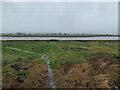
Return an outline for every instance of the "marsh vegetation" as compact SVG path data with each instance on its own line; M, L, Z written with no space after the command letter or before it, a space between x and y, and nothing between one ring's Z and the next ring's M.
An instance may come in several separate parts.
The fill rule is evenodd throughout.
M119 41L57 41L59 42L51 41L21 41L6 41L2 42L2 54L3 78L3 88L46 88L48 87L46 83L48 78L47 73L48 73L47 68L47 63L37 54L20 51L8 48L5 47L9 47L14 48L25 50L32 52L35 52L48 57L50 61L49 65L53 71L53 73L55 77L55 81L57 88L67 88L65 87L75 88L120 88L119 84L120 84L118 77L119 67L118 69L119 61L119 54L118 56L119 48Z

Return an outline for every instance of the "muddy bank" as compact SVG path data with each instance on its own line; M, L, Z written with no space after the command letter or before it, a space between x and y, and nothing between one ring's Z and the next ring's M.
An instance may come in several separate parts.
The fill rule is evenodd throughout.
M98 41L102 41L107 42L105 41L110 42L119 42L120 40L0 40L0 41L5 42L27 42L31 41L40 42L72 42L70 41L75 42L89 42Z
M28 53L37 54L39 56L43 56L40 58L44 60L44 61L47 65L47 66L48 69L42 70L43 68L43 67L47 67L45 66L39 67L41 65L36 64L29 64L25 66L23 66L15 64L7 67L13 69L14 69L14 74L12 73L13 74L12 78L15 78L18 83L22 83L26 82L25 81L26 79L28 84L30 82L30 86L27 87L29 88L43 88L44 86L50 88L56 88L55 84L54 83L54 76L51 68L49 64L50 64L50 60L44 55L39 54L34 52L31 52L26 50L18 49L19 48L5 47L7 48L19 51L27 52ZM35 83L37 84L35 84L37 87L30 87L32 86L32 83L34 84ZM12 87L15 88L19 87L19 84L16 86L18 87ZM41 77L39 76L43 75L46 77ZM22 85L20 85L20 87L24 88L25 88L24 86L22 87ZM13 88L10 86L8 86L8 88ZM15 73L20 73L18 74L17 74L14 76ZM40 86L41 82L43 86ZM33 79L34 82L33 82L31 82L32 80ZM37 81L40 82L38 83L36 83L36 82ZM29 70L29 72L25 71L28 70ZM33 68L32 70L31 68L32 66ZM43 72L41 72L41 69L42 71L45 71ZM28 75L25 73L29 73ZM13 82L12 85L14 86ZM24 64L24 63L25 62L21 63ZM33 78L35 77L36 77L38 78ZM6 82L5 80L7 79L3 80ZM22 58L17 58L20 59ZM30 65L30 67L28 66ZM34 81L35 79L36 81L35 81ZM5 88L4 86L3 88ZM49 75L46 75L47 74Z
M47 87L46 81L47 79L47 67L43 66L45 65L32 64L24 65L26 66L28 70L27 71L23 70L25 71L21 70L17 69L17 71L15 68L11 67L13 65L8 64L10 65L8 65L2 69L4 69L4 70L6 69L3 73L3 74L2 88L36 88ZM10 67L9 68L11 69L7 69L6 68ZM9 70L12 72L7 71Z
M60 68L58 68L55 72L56 79L57 85L60 88L69 88L67 87L72 88L120 88L120 77L117 75L120 75L120 68L117 66L120 65L120 63L117 61L119 60L107 58L106 59L101 57L97 57L97 58L78 64L74 65L64 64L66 65L61 65Z

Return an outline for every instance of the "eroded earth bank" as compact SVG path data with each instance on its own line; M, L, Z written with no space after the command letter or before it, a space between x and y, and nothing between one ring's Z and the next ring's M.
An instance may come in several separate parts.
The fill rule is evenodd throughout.
M119 66L120 64L117 64L120 62L116 59L112 59L108 58L107 59L100 57L93 59L79 64L71 65L70 65L67 63L63 65L55 71L57 86L59 87L68 88L66 87L75 88L120 88L120 79L119 74L120 76L120 70Z

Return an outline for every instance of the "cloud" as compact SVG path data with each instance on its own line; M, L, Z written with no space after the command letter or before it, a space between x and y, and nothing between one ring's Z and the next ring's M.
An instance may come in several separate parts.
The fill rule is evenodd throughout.
M8 3L3 3L3 32L64 32L87 33L116 33L118 32L117 28L118 23L117 22L118 18L117 14L118 16L117 5L119 4L113 3L43 3L33 2L29 3L25 2L18 3L16 2L10 3L6 2Z
M2 2L119 2L119 0L2 0Z

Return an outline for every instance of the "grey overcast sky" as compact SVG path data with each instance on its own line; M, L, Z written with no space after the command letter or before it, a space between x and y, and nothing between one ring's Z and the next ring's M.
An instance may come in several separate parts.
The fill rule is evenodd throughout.
M2 32L5 33L19 32L34 33L47 33L51 32L74 33L88 33L107 34L118 34L118 4L114 2L108 3L103 3L99 2L93 3L84 2L86 3L81 2L77 3L78 2L70 2L72 3L64 2L20 2L4 2L2 5L2 20Z

